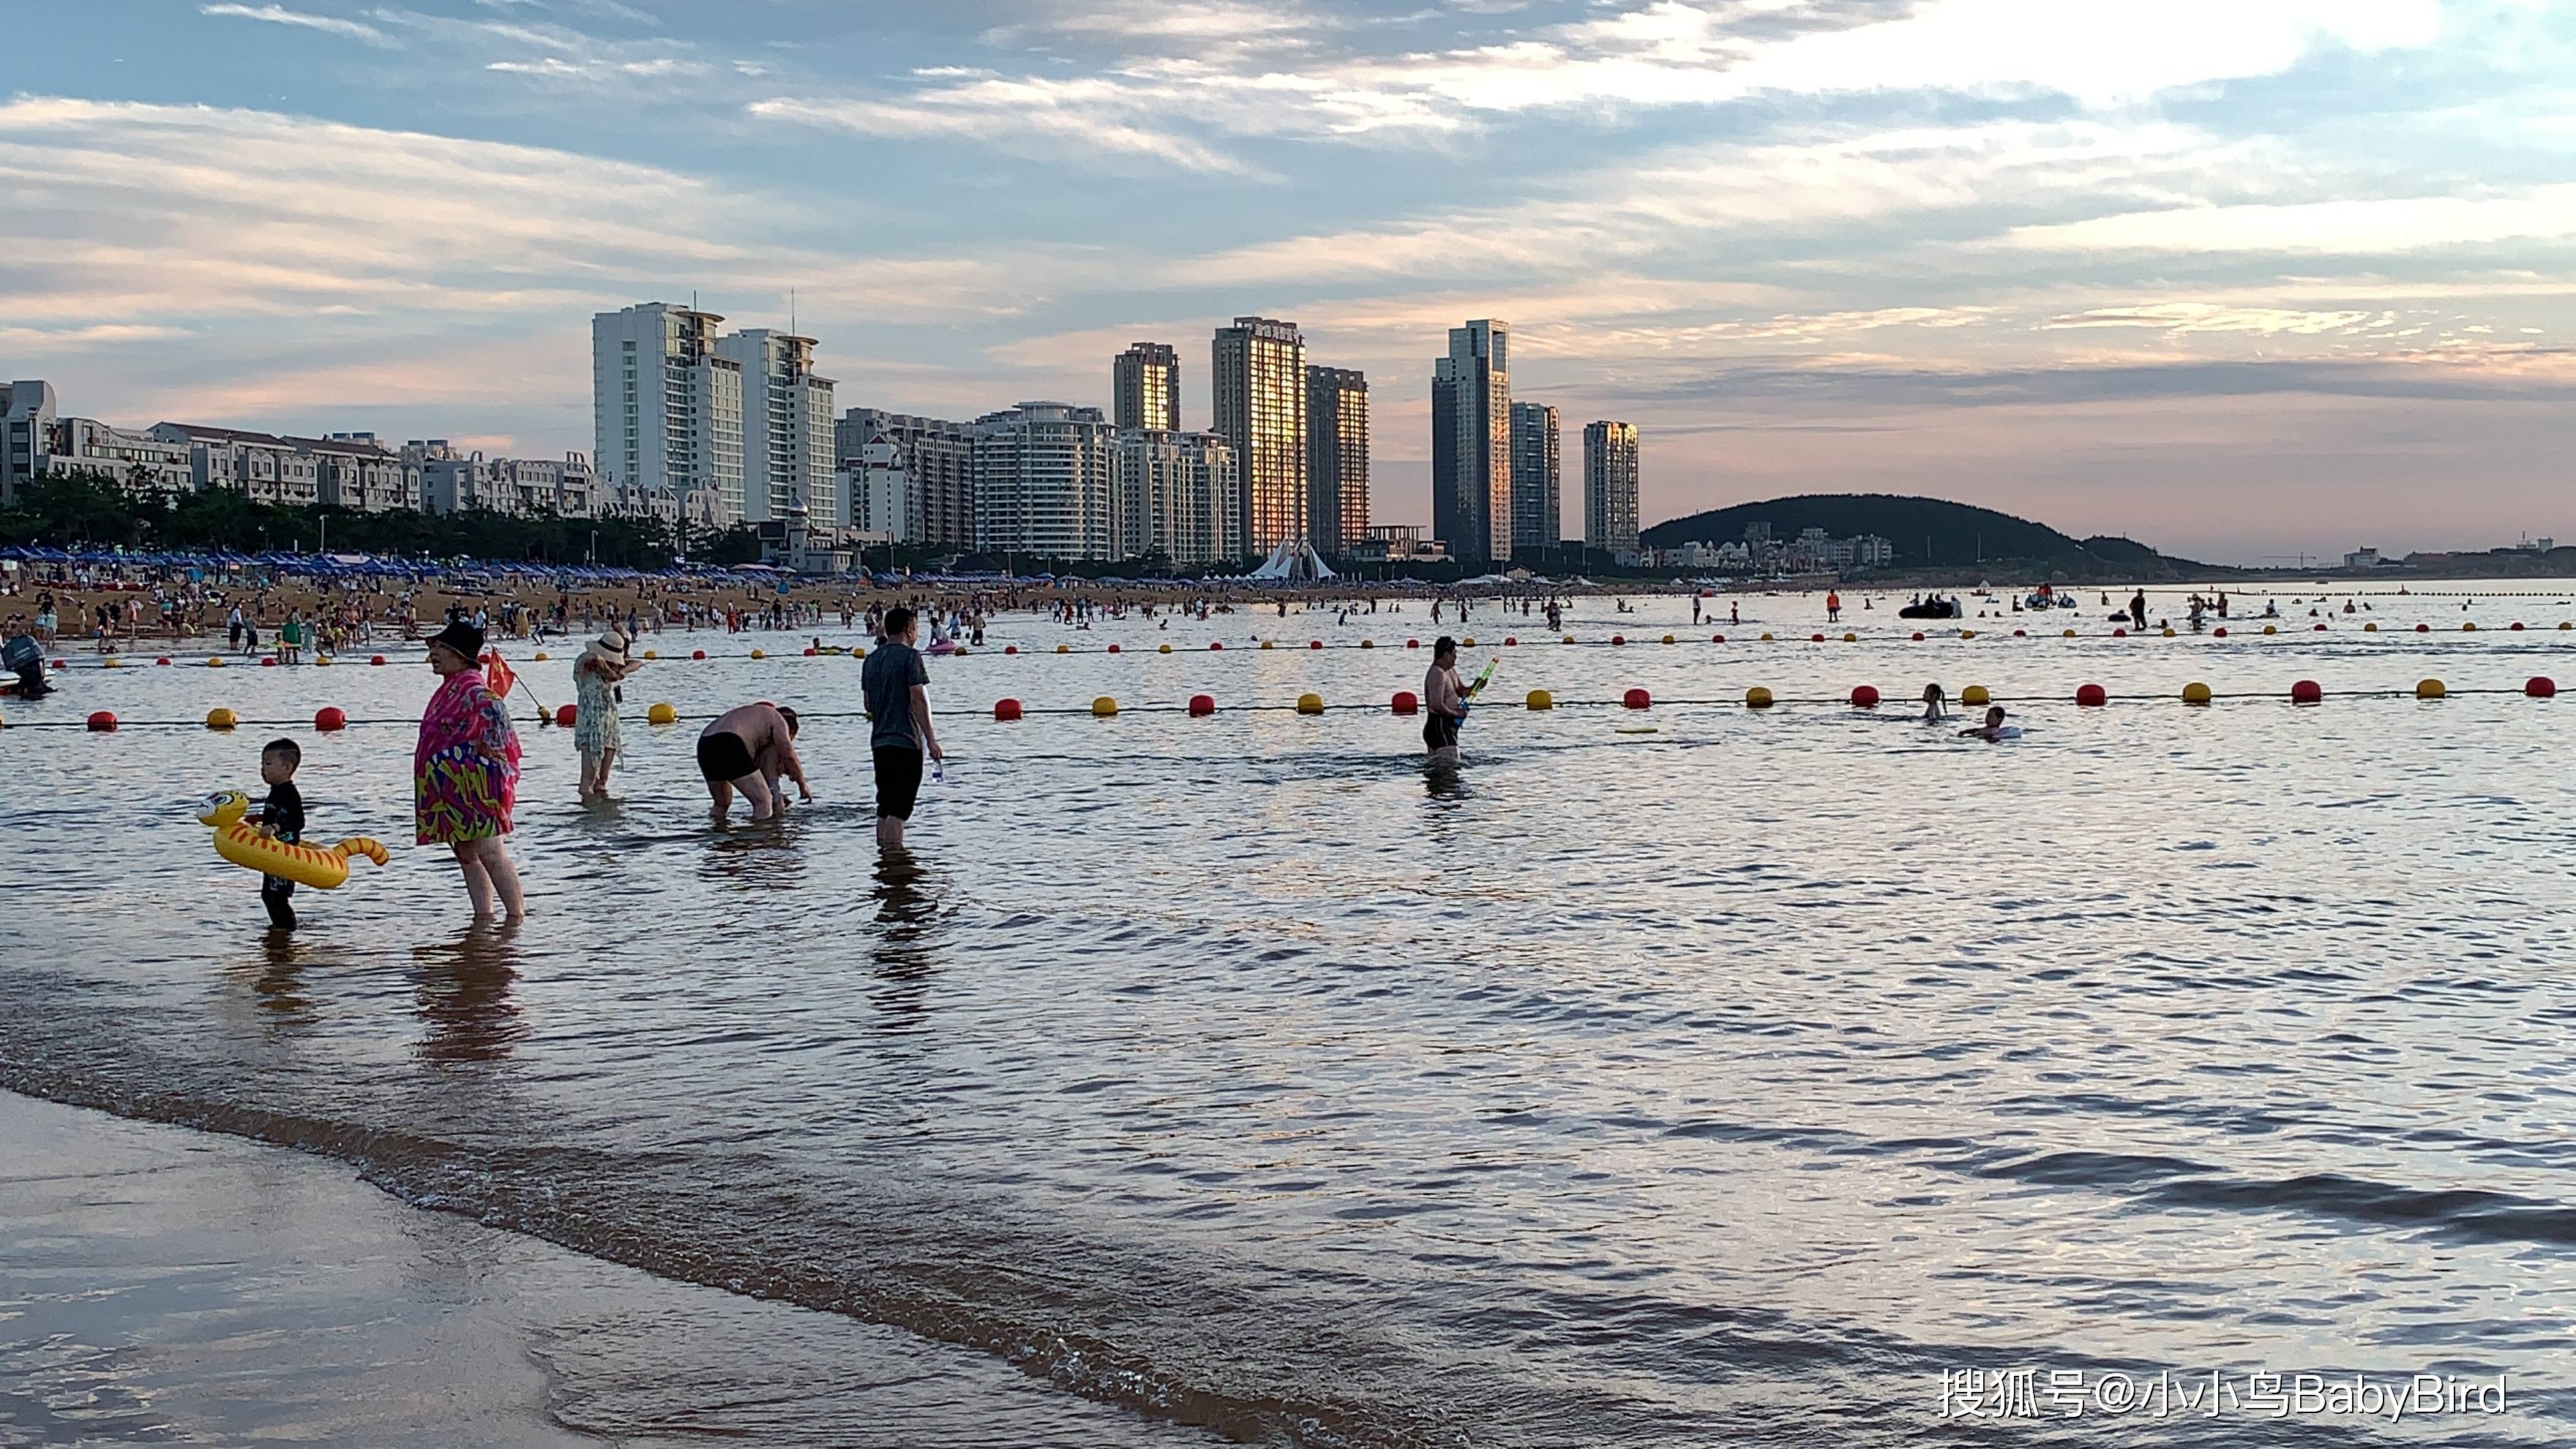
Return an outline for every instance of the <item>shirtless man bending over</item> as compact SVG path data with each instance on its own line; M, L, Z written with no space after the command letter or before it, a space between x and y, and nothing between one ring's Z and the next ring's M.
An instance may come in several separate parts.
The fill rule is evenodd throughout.
M788 805L778 783L783 776L794 781L804 802L814 800L792 742L800 726L795 711L762 703L736 707L714 720L702 731L697 744L698 765L712 796L715 823L725 824L734 791L739 791L753 807L752 820L757 822L781 816Z

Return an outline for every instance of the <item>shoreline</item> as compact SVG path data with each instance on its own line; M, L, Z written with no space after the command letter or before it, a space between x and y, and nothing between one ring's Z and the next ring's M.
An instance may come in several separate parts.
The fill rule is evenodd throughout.
M620 1446L673 1449L719 1437L871 1449L920 1444L1161 1446L1215 1442L1207 1435L1073 1395L998 1360L870 1323L677 1281L403 1201L363 1181L350 1164L273 1145L0 1091L0 1258L12 1266L0 1298L0 1441L38 1445L133 1441L223 1442L280 1439L395 1446Z

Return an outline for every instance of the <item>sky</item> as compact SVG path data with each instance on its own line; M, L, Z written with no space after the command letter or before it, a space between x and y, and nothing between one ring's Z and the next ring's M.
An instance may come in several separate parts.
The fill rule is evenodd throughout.
M1601 417L1639 425L1646 520L1799 491L1891 491L1948 497L2218 562L2576 535L2576 6L2529 0L411 0L0 0L0 375L52 380L68 414L317 432L356 429L542 455L591 448L587 322L596 310L693 296L736 326L795 326L813 337L841 402L965 418L1029 398L1108 406L1111 356L1133 339L1182 349L1185 425L1208 422L1208 336L1238 314L1298 321L1312 360L1369 373L1378 521L1428 521L1429 373L1452 325L1490 315L1512 324L1514 396L1557 405L1567 434L1566 527L1579 533L1579 427Z

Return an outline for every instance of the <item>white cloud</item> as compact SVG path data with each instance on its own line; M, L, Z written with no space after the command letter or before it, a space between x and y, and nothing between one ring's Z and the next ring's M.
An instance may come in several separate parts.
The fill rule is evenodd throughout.
M2206 205L2101 216L2061 224L2016 228L2006 240L2022 249L2082 252L2233 252L2358 255L2390 254L2527 239L2576 237L2576 184L2555 184L2502 195L2382 198L2257 205Z
M207 16L234 17L300 27L360 40L372 45L388 46L393 43L390 37L375 27L359 22L331 16L289 10L278 4L253 5L237 3L201 4L200 13Z
M1129 165L1145 160L1208 172L1244 171L1244 164L1162 126L1131 117L1120 86L1103 79L1065 81L977 77L914 93L906 100L776 98L752 103L746 110L757 117L876 136L913 137L948 136L1097 159L1108 158Z

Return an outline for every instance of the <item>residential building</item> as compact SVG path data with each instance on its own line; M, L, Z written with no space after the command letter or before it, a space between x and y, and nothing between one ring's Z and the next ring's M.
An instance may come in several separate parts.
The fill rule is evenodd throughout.
M479 450L458 450L446 438L407 441L401 456L419 471L424 511L441 516L470 511L508 512L509 496L504 492L499 471Z
M832 477L838 460L834 434L834 382L813 373L814 339L769 329L746 329L719 338L714 352L740 367L743 429L743 522L781 522L792 505L805 504L809 528L838 527L838 500Z
M841 469L844 500L842 512L850 527L876 541L906 545L917 540L912 530L918 511L913 500L914 480L903 462L902 448L889 437L880 433L865 444Z
M1512 548L1512 455L1507 323L1484 318L1450 330L1448 355L1436 360L1432 391L1432 528L1451 556L1472 567L1507 562Z
M976 545L976 501L973 466L975 432L971 424L867 408L854 408L847 411L836 428L835 452L844 464L860 460L868 444L881 436L898 449L896 462L908 476L906 542L967 549Z
M974 426L973 481L978 549L1055 560L1094 560L1112 557L1110 462L1112 429L1099 409L1036 400L981 416Z
M33 460L35 477L83 472L107 475L128 489L176 494L194 491L189 449L149 431L125 429L95 419L70 417L57 419L50 441L39 446Z
M1436 563L1447 560L1447 551L1440 541L1427 536L1429 531L1422 525L1372 525L1350 544L1345 556L1355 562Z
M722 528L743 520L745 505L744 369L737 360L717 352L720 315L653 301L593 317L595 466L610 479L672 494L699 520ZM766 472L761 506L769 504Z
M1510 407L1512 460L1511 518L1514 555L1555 549L1561 541L1560 504L1561 460L1559 414L1554 406L1514 401Z
M1631 423L1605 420L1587 424L1584 435L1585 492L1585 542L1588 549L1605 551L1618 563L1634 563L1639 555L1639 524L1638 505L1639 449L1637 428Z
M1157 555L1175 566L1196 566L1236 559L1243 553L1233 451L1228 441L1214 433L1134 429L1118 431L1112 449L1111 557L1125 559Z
M257 503L304 507L322 501L324 459L298 440L266 432L164 421L153 426L153 436L187 449L193 486L200 490L224 489L236 492Z
M1309 365L1306 370L1308 443L1309 533L1319 553L1340 556L1365 535L1370 525L1370 422L1367 383L1362 371Z
M596 480L601 492L600 517L613 517L655 522L668 527L676 526L684 515L681 498L666 486L650 486L630 480L606 479Z
M47 452L58 421L58 400L49 383L39 380L20 380L0 388L0 505L14 502L19 487L42 474L38 459Z
M1168 344L1136 342L1113 360L1114 399L1113 420L1117 429L1176 432L1181 429L1180 366L1177 349Z
M1281 544L1308 540L1308 397L1302 334L1293 322L1246 316L1215 332L1212 347L1214 430L1230 444L1237 469L1237 513L1243 521L1243 551L1263 555Z

